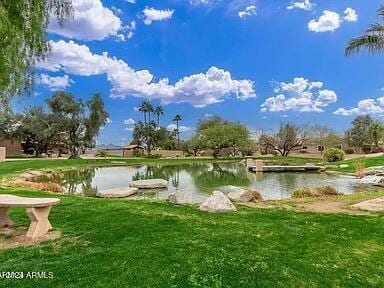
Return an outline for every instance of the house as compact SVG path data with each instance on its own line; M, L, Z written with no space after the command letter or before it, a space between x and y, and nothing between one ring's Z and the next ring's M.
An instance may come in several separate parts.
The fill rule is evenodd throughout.
M316 138L308 140L307 142L297 149L296 150L297 153L304 154L321 154L328 149L333 148L337 148L346 151L351 149L344 137L336 134L331 134L322 139Z
M122 148L123 152L123 157L130 157L139 155L143 155L144 153L144 148L141 146L137 144L130 144L132 145L128 145Z

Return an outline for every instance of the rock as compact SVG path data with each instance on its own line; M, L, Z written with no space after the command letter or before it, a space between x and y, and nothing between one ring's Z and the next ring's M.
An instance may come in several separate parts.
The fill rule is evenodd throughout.
M350 166L347 164L341 164L340 163L339 168L347 168Z
M106 198L123 198L128 197L137 193L138 192L138 188L129 187L125 187L123 188L108 189L106 190L98 191L96 195L97 197Z
M220 191L214 191L210 197L203 203L200 205L199 209L203 211L212 212L232 212L237 211L236 207L235 206L230 200L227 196Z
M177 191L169 195L168 199L170 203L177 204L175 205L192 204L196 204L199 202L193 199L193 197L192 192L187 190L177 190Z
M384 211L384 197L381 197L377 198L365 201L352 205L352 207L362 210L373 212L380 212Z
M147 180L138 180L130 182L129 186L141 189L149 189L162 188L166 188L168 185L168 181L163 179L149 179Z
M242 203L252 202L263 201L263 199L261 195L257 191L248 189L243 189L238 187L234 187L228 195L227 195L230 200L234 202L244 202Z

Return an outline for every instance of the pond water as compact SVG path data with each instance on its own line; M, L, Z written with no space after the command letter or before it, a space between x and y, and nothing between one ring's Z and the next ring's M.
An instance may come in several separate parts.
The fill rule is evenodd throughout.
M60 183L64 188L66 193L88 196L95 196L98 191L115 188L127 187L132 180L160 178L169 180L168 189L146 190L140 190L140 193L132 197L142 199L153 198L166 199L172 192L183 189L190 192L195 200L204 200L216 189L227 193L231 186L236 186L255 189L260 192L265 200L277 200L290 198L293 189L305 186L313 186L330 185L335 187L340 192L348 194L374 191L378 189L367 184L361 184L354 177L348 176L331 175L323 173L254 173L248 172L245 166L237 163L222 163L218 164L200 163L185 165L153 165L116 167L92 168L55 173L41 177L36 181Z

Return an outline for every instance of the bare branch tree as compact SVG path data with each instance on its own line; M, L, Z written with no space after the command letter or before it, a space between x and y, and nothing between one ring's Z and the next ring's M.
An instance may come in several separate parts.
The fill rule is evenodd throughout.
M277 152L282 156L288 156L290 152L294 149L303 145L308 139L308 134L307 129L295 126L291 124L282 124L278 132L276 133L267 133L263 134L260 138L260 145L267 151L273 151Z

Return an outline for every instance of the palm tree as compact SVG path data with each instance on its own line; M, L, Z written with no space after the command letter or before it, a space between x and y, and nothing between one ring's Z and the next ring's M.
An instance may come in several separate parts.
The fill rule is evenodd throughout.
M151 116L150 118L152 111L153 113L153 107L150 101L146 100L144 101L142 101L141 105L139 107L139 111L142 112L143 112L144 118L144 124L147 124L147 112L148 114L148 124L151 120Z
M177 122L176 123L176 127L177 127L175 132L177 133L178 146L178 150L180 150L180 137L179 122L182 121L182 116L178 114L173 118L173 121Z
M152 122L151 121L151 115L154 111L154 107L153 106L150 102L151 101L147 101L146 105L146 109L148 114L149 120L148 118L148 123Z
M157 117L157 127L159 127L160 120L160 116L164 115L164 110L162 106L159 105L155 107L154 112L154 113Z
M147 101L142 101L142 103L140 105L138 110L140 111L138 112L142 112L144 116L144 124L146 124L146 120L147 106Z
M360 51L361 48L365 48L371 53L376 53L384 51L384 25L379 23L375 23L370 25L368 29L366 30L362 36L353 39L349 42L347 47L345 50L345 55L349 56ZM384 5L380 5L377 12L379 19L384 20Z
M383 127L380 123L376 122L376 123L371 124L369 128L369 132L372 140L376 148L379 146L379 141L382 136L384 128Z

